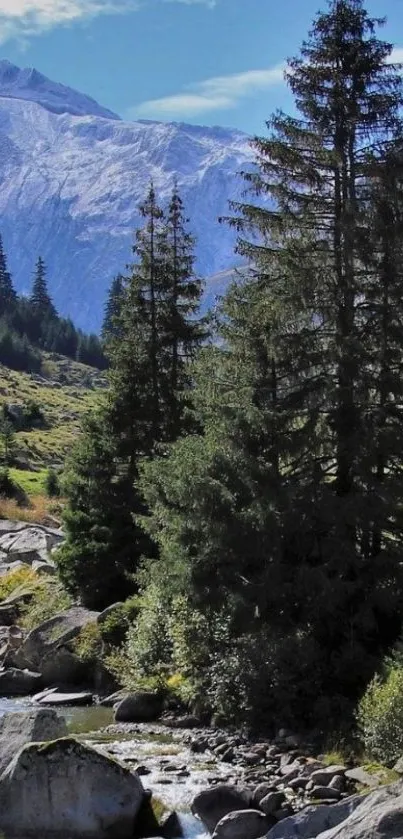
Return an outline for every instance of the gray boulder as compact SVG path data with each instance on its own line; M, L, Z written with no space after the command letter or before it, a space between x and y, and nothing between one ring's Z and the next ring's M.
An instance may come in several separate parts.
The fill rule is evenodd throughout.
M30 662L30 667L38 669L43 673L44 681L50 684L75 684L81 680L86 669L79 658L70 650L66 646L78 636L82 628L96 621L99 613L90 611L82 607L75 606L41 624L30 632L19 650L22 659Z
M252 806L252 797L250 792L241 788L225 784L221 784L199 793L194 799L191 807L193 815L197 816L203 823L209 832L213 833L217 825L225 816L236 811L244 811Z
M57 715L56 711L45 709L41 709L28 712L21 712L9 713L0 718L0 775L14 756L22 747L31 742L40 742L60 738L67 735L67 729L65 721Z
M17 610L15 606L11 604L2 604L0 607L0 625L3 627L7 626L8 627L12 626L15 622L17 618Z
M52 549L63 541L63 535L61 531L56 530L39 525L29 525L25 524L21 527L15 528L15 523L11 523L11 529L8 530L3 527L0 533L0 550L6 554L9 562L19 561L31 566L34 561L43 561L52 566L53 562L50 559L50 554Z
M265 816L261 812L251 809L228 813L217 825L212 839L261 839L268 827L268 822Z
M342 765L333 765L321 768L314 771L311 775L311 779L315 785L320 786L327 786L332 780L336 776L344 775L346 771L346 767Z
M109 839L132 839L137 814L143 801L144 791L139 777L117 761L108 757L95 749L72 738L66 738L43 744L33 743L23 748L15 757L0 778L0 828L7 837L25 837L29 839Z
M267 835L267 839L314 839L322 833L346 820L362 802L365 797L357 795L333 805L325 805L311 806L307 807L296 815L290 816L280 822L271 829Z
M36 691L42 682L42 675L36 672L32 672L28 670L22 670L14 668L8 668L10 669L0 670L0 696L7 697L28 696Z
M400 780L398 783L367 795L363 798L361 803L348 818L337 826L320 834L320 839L401 839L403 835L403 784Z
M163 700L159 695L150 691L140 691L128 695L117 704L115 711L115 722L150 722L156 720L161 714L163 710Z

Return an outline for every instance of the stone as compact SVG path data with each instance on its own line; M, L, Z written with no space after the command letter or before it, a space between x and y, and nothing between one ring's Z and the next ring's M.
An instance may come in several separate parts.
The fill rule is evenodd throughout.
M370 788L374 788L378 787L381 783L380 777L376 774L371 774L363 767L357 767L346 771L345 776L348 780L351 780L357 783Z
M330 786L315 786L310 794L310 797L317 800L324 800L328 801L331 800L336 800L336 801L340 799L340 791L331 787ZM340 777L339 775L334 777Z
M67 728L64 719L60 718L54 710L36 709L28 712L15 712L6 714L0 717L0 774L2 773L16 753L29 742L38 742L56 739L67 735Z
M8 561L19 561L32 566L33 561L43 561L52 566L55 564L50 560L50 555L52 548L61 543L64 537L61 531L56 530L39 525L30 525L24 524L18 529L13 527L8 531L3 528L0 534L0 550L7 554Z
M345 786L345 776L338 775L333 778L331 782L329 783L328 788L332 788L339 791L340 792L344 790Z
M210 833L213 833L216 827L221 820L230 813L237 811L242 811L251 807L252 799L250 792L239 787L223 784L219 784L200 793L193 799L191 809L193 814L199 818Z
M99 614L97 619L97 623L101 625L108 619L113 612L118 611L124 606L123 602L117 602L107 607Z
M305 789L309 781L309 776L299 776L287 782L287 786L288 785L290 789L295 790L301 789ZM335 777L340 777L339 775Z
M75 707L82 706L90 706L93 702L93 695L89 692L82 692L72 693L53 691L47 693L38 700L40 705L49 706L64 706L66 707L71 706Z
M260 839L267 830L269 823L266 817L260 812L256 810L250 809L230 813L223 817L217 825L213 835L213 839Z
M403 835L403 784L400 780L398 783L370 793L362 797L361 803L348 818L334 827L320 834L320 839L401 839Z
M253 800L258 806L261 800L266 797L269 793L273 792L273 787L270 783L262 782L255 789L253 793Z
M313 806L309 806L298 813L285 819L279 824L273 827L268 833L266 839L313 839L325 831L338 825L347 819L362 802L365 797L357 795L346 799L343 801L329 806L323 805Z
M81 743L73 738L65 738L46 743L31 743L19 751L0 778L0 829L9 837L26 837L30 839L52 839L56 837L74 839L132 839L136 818L144 798L144 792L140 779L126 767L92 747Z
M45 683L52 684L78 684L82 680L87 668L73 652L66 648L67 644L74 640L85 626L96 621L99 613L90 611L81 606L75 606L44 622L31 631L21 646L20 653L30 664L31 668L38 669L42 672Z
M0 625L6 627L4 626L10 627L14 624L17 618L17 610L14 605L10 604L0 604Z
M124 689L120 689L107 696L102 698L99 702L100 705L107 707L113 707L119 703L123 699L127 696L127 691Z
M402 757L398 759L393 768L397 773L403 775L403 755Z
M286 798L284 793L279 791L280 792L271 792L264 797L259 803L259 807L263 812L266 816L272 815L278 810L280 809L282 805Z
M0 695L4 697L8 697L29 696L37 691L42 682L42 675L36 672L32 672L28 670L22 670L14 668L9 668L4 670L0 670Z
M315 770L311 775L311 779L315 785L320 786L327 786L333 778L338 775L344 775L346 771L346 767L341 765L334 765L332 766L324 767L320 769Z
M128 695L117 704L115 711L115 722L150 722L159 718L163 710L163 701L160 695L152 692L144 691L140 691Z

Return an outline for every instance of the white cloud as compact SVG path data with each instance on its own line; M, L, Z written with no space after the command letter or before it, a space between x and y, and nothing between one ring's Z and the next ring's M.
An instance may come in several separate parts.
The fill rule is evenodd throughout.
M2 43L14 37L24 38L50 29L57 26L76 22L82 19L94 17L103 14L116 14L132 11L137 9L150 0L0 0L0 42ZM190 4L201 3L209 7L214 7L216 0L167 0L170 2Z
M242 73L223 76L218 76L190 86L180 93L162 98L146 101L137 106L130 109L127 115L129 118L138 117L189 117L212 111L235 107L239 101L248 96L282 83L284 72L284 65L282 64L267 69L246 71Z

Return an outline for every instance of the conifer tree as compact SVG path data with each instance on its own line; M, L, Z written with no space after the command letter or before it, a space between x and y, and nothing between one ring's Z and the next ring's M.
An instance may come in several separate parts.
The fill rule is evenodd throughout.
M119 273L113 280L109 290L105 307L104 318L101 332L103 341L107 341L110 336L115 336L119 334L119 319L125 288L124 277Z
M0 317L12 313L17 301L17 296L13 286L11 277L7 267L7 261L3 246L2 239L0 235Z
M44 321L48 321L57 318L57 313L48 291L46 276L46 268L43 260L40 256L37 261L32 289L30 299L31 306L37 318Z
M175 183L164 227L164 240L163 244L165 256L163 297L165 297L165 323L162 324L163 340L169 374L165 382L164 411L169 418L171 428L168 434L173 441L178 435L185 405L184 396L190 385L190 362L206 334L205 325L198 316L202 287L201 281L194 275L194 253L195 239L187 230L188 219L184 215L183 203Z

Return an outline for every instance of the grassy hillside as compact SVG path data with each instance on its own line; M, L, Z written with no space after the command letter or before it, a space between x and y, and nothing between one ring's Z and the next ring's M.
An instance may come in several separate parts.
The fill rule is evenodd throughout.
M106 386L106 375L95 369L54 354L44 354L41 374L31 374L15 371L0 365L0 406L6 404L12 411L17 413L33 404L39 409L42 419L38 426L16 432L16 452L10 476L21 488L29 498L33 511L36 506L41 518L47 506L44 502L45 480L48 467L61 469L79 431L81 419L96 403L100 393ZM4 510L0 509L0 516L6 514ZM6 503L8 515L11 506Z

